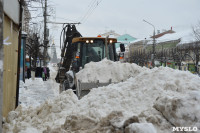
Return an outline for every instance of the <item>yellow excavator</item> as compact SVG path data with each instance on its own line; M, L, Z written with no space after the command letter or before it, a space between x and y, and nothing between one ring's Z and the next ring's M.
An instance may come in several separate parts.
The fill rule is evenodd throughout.
M106 58L113 61L117 61L118 57L116 53L115 43L117 43L117 39L115 38L101 37L102 36L94 37L82 37L81 35L76 29L75 25L72 25L72 27L69 23L66 27L67 30L64 30L65 35L64 39L63 44L61 47L61 60L56 78L56 82L60 83L60 91L61 92L68 89L72 89L77 95L80 98L88 93L91 88L102 86L107 84L103 83L80 83L79 79L76 78L76 73L83 69L85 65L86 64L92 61L94 62L98 62Z

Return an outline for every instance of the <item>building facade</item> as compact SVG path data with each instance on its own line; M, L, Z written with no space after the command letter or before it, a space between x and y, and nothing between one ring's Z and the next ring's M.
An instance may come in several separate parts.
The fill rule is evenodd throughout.
M18 42L19 34L19 27L20 5L18 0L5 0L4 3L4 23L3 27L4 49L4 57L3 76L3 116L6 117L10 111L15 109L16 105L16 100L17 86L18 66L18 56L19 46Z

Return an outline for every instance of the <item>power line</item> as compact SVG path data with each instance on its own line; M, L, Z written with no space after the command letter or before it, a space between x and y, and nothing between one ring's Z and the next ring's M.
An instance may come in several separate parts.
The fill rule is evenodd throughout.
M84 20L87 15L93 7L96 0L91 0L91 1L88 6L89 8L80 20L80 21Z
M77 23L79 22L77 21L66 18L58 17L54 17L56 18L65 20L70 21Z
M85 15L82 19L81 21L83 22L84 21L90 16L91 12L93 12L97 6L98 4L95 3L99 1L95 0L94 0L89 7L89 8Z
M72 23L60 22L53 22L49 21L46 23L57 24L72 24L70 25L78 24L82 24L80 22L76 23Z
M95 7L88 15L85 19L84 22L86 22L86 21L89 17L90 16L94 13L94 11L99 4L102 0L100 0L100 2L97 1L97 5Z
M99 4L100 4L102 0L92 0L89 5L88 8L89 6L89 8L86 13L82 18L80 21L81 22L83 22L81 23L85 22L94 11Z

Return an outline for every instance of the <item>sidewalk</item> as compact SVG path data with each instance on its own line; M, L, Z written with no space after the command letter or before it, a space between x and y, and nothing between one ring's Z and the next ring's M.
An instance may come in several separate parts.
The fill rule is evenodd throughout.
M52 69L55 69L53 68L49 68L51 69L50 74L50 79L47 79L47 81L43 81L42 78L35 78L35 80L30 79L26 79L25 83L21 82L20 81L19 98L19 104L21 104L27 106L37 106L44 102L48 99L51 99L59 95L59 84L56 83L54 79L55 79L55 75L56 71Z

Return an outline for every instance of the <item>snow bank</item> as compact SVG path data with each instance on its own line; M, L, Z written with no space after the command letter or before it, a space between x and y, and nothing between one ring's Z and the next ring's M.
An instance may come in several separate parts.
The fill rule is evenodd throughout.
M3 63L0 59L0 71L3 71Z
M197 126L200 130L200 118L198 111L200 107L199 103L200 95L200 79L199 77L188 72L161 67L152 69L145 69L135 65L133 65L133 70L131 70L134 74L128 74L134 76L120 83L98 88L93 88L89 94L85 96L79 101L72 91L73 90L68 90L60 94L60 96L46 102L35 108L30 107L28 108L24 108L20 106L14 111L10 113L7 118L7 122L4 126L4 132L27 132L32 131L40 133L45 132L43 133L64 132L62 133L73 132L89 133L98 132L124 132L129 133L134 131L139 132L147 132L147 127L150 133L159 132L169 133L172 132L172 127L177 126ZM101 69L97 66L95 64L91 71L94 72L94 69ZM120 63L116 63L113 67L124 66ZM109 68L109 62L105 60L99 63L105 62Z
M145 70L147 68L142 68L138 66L135 64L125 63L115 62L105 59L100 62L91 62L85 65L85 66L86 67L76 74L77 79L79 79L83 82L96 82L98 79L100 83L101 82L109 82L110 79L112 79L112 82L120 82L125 80L131 77L133 77L140 73L140 72Z
M154 107L162 113L167 119L171 123L179 127L198 127L200 130L200 112L199 114L200 108L199 104L200 102L200 91L193 91L188 94L188 95L173 97L170 96L160 97L156 100Z
M151 123L132 123L134 124L130 124L125 130L125 132L132 133L156 133L156 129L154 127Z

